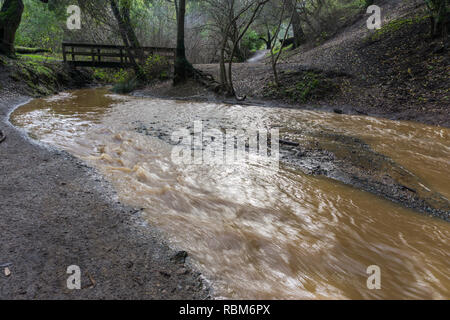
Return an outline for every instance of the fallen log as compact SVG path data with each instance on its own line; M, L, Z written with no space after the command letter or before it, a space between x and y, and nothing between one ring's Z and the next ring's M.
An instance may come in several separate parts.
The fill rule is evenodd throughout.
M51 49L37 48L19 47L15 47L15 52L21 54L27 54L44 53L51 53Z

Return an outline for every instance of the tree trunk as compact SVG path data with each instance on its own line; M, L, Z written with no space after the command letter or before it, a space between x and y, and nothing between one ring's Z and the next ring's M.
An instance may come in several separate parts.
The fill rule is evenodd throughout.
M243 30L239 34L237 39L233 41L233 47L231 52L230 59L228 67L228 78L227 93L234 96L238 100L243 100L246 98L245 96L241 98L237 97L236 94L233 83L232 70L233 58L236 52L237 47L251 25L254 21L258 14L260 9L262 10L263 6L269 1L267 0L265 1L257 2L254 10L246 25Z
M185 22L186 4L186 0L179 0L177 19L177 40L176 55L174 73L174 85L176 85L184 82L192 75L193 67L188 61L186 57L185 42L184 40L185 36Z
M140 44L132 25L130 15L130 9L129 2L121 1L121 11L125 29L126 29L127 37L131 46L134 48L140 48Z
M267 41L265 38L261 37L259 38L264 41L266 45L266 49L269 50L273 49L272 48L272 41L273 41L268 25L267 28Z
M286 8L287 8L289 12L292 12L293 18L292 17L292 22L294 41L294 48L296 48L303 42L305 37L304 32L301 25L301 19L300 15L296 9L296 5L292 2L296 0L284 0L286 4Z
M4 3L0 12L0 54L4 54L10 56L14 56L15 52L14 46L15 36L17 30L20 24L23 11L24 7L22 0L6 0Z
M132 45L129 39L125 22L117 4L115 0L110 0L110 5L113 13L117 21L119 29L119 32L126 48L127 54L129 58L138 79L142 80L145 77L141 69L137 63L134 55L131 49Z
M439 4L439 5L437 13L437 18L435 22L436 24L435 28L434 28L436 36L440 36L445 37L447 32L447 15L446 0L441 0Z
M282 40L280 49L276 56L275 55L272 49L270 52L271 54L271 60L275 83L277 87L280 87L280 85L277 68L277 63L280 56L283 50L282 49L284 46L288 33L288 31L291 25L293 20L294 12L292 12L287 29L286 30ZM286 8L287 7L286 2L284 2L277 29L276 30L274 35L274 39L278 38L279 32L280 32L283 21L284 15Z
M239 39L238 41L240 34L240 30L239 30L237 25L237 21L233 21L235 22L232 25L232 30L233 30L231 34L232 35L231 39L233 44L236 44L235 53L234 52L234 57L236 57L239 62L243 62L246 60L246 56L244 52L242 52L240 41Z
M428 0L430 1L425 1L428 9L430 13L430 33L432 38L436 38L440 36L444 39L447 35L448 29L450 22L449 13L447 7L448 0Z
M121 7L122 17L124 22L124 26L126 30L128 40L131 47L133 48L136 55L140 61L141 63L145 63L145 57L139 41L131 22L130 11L130 1L120 1Z

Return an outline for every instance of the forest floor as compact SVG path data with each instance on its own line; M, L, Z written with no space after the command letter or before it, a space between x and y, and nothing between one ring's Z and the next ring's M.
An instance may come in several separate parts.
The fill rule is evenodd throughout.
M233 68L233 76L234 84L239 96L247 95L247 103L256 102L268 105L333 111L341 113L372 115L397 120L411 120L433 125L450 127L450 118L448 114L450 103L450 39L431 39L429 35L429 21L422 1L388 1L381 5L383 24L380 30L369 30L366 25L368 15L364 15L355 23L340 31L336 36L320 45L313 47L308 44L294 50L283 52L278 67L281 87L275 87L270 57L259 63L234 63ZM219 69L217 64L195 66L219 79Z
M118 198L108 183L93 169L68 154L34 142L11 125L8 120L9 114L16 106L30 100L29 96L44 95L81 85L85 86L90 76L82 72L64 71L60 64L33 64L3 59L0 65L0 130L5 138L0 144L0 227L2 238L0 248L0 299L205 299L211 296L200 274L194 270L186 259L188 253L170 248L158 231L145 223L139 211L118 202ZM69 276L66 272L70 265L78 265L81 270L81 290L68 290L66 282Z

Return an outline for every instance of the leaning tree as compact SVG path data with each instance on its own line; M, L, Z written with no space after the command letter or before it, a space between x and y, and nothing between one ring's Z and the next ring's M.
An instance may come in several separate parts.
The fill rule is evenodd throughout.
M3 5L0 11L0 54L11 56L15 55L14 43L16 32L20 24L22 16L24 9L24 5L22 0L6 0ZM41 2L48 3L48 0L40 0Z
M448 7L450 4L450 0L425 0L426 5L430 13L431 33L432 37L440 36L445 37L447 34L450 23L450 13Z

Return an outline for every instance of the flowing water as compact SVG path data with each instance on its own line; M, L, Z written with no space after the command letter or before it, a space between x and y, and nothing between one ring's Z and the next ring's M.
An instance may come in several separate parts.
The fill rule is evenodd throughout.
M279 127L281 132L337 132L361 138L375 150L388 156L421 179L426 186L450 198L450 130L408 122L398 122L373 118L288 109L187 102L117 96L100 89L68 92L48 99L37 99L17 109L11 116L12 123L23 128L34 138L68 151L99 169L113 184L123 202L142 209L146 219L165 233L176 246L188 251L197 267L212 281L216 296L223 298L280 299L425 298L450 299L450 223L425 216L384 199L324 177L308 175L282 164L278 170L253 163L229 166L217 165L178 165L171 160L172 145L167 138L177 128L190 128L195 120L202 120L205 126L213 128ZM369 290L365 282L369 276L366 272L369 265L378 265L381 271L381 289Z

